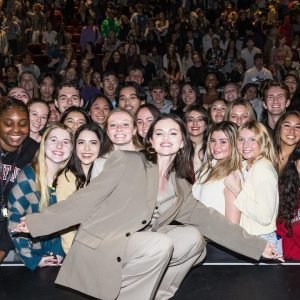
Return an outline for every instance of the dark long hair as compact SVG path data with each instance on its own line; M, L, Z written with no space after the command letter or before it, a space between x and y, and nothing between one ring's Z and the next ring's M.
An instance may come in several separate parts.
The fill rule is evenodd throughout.
M86 177L82 167L81 162L78 157L76 151L77 146L76 143L80 134L85 130L94 132L99 140L100 142L100 149L98 157L102 156L103 152L103 148L104 134L101 128L97 124L93 123L89 123L83 125L79 127L75 134L74 139L74 147L73 152L69 161L65 168L58 173L55 180L53 185L56 186L57 182L57 178L62 174L64 174L68 181L67 172L70 171L75 175L76 179L76 188L77 190L84 187L86 185L90 183L91 175L93 164L92 164Z
M296 167L296 161L300 159L300 143L298 143L294 150L290 155L287 163L281 173L279 177L279 206L278 221L283 222L285 227L288 231L286 235L288 237L292 236L293 232L292 227L292 221L295 217L299 206L300 196L300 179L299 174Z
M152 146L150 140L153 136L155 127L158 122L162 120L170 119L178 124L182 135L183 141L183 148L177 153L173 162L169 168L167 172L167 178L171 173L171 172L175 171L176 177L185 179L192 183L194 179L193 176L194 173L193 168L193 163L192 159L194 154L194 150L184 123L181 118L176 115L172 114L162 114L157 116L151 125L145 138L145 150L140 151L145 155L146 159L156 164L157 162L157 154L152 147L151 152L149 150Z

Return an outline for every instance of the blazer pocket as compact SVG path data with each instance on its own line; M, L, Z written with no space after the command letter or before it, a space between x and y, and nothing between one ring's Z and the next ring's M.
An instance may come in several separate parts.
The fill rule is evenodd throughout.
M84 230L79 230L76 235L75 238L76 241L87 246L88 247L93 249L97 249L99 247L103 240L99 237Z

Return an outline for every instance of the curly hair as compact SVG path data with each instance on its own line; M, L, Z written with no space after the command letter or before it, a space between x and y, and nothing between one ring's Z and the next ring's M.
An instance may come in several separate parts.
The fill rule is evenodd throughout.
M299 206L300 194L300 189L299 191L300 183L300 179L299 174L296 167L296 161L300 159L300 143L298 143L294 150L290 155L287 163L281 173L279 177L279 206L278 221L283 223L285 227L288 231L286 235L287 237L291 237L293 233L292 228L292 221L295 217Z

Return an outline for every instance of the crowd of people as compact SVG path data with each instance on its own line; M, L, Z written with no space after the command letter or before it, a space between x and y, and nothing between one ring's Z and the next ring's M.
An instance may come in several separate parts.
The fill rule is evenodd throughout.
M63 263L57 282L101 299L168 299L172 297L190 268L204 259L204 246L226 261L235 252L257 260L262 255L269 258L300 260L300 43L300 3L296 1L154 1L44 1L0 1L0 66L3 71L0 87L0 209L0 263L11 250L30 270ZM31 53L32 45L40 46L40 54ZM42 55L48 58L44 64L38 60ZM97 270L93 276L89 274L96 264Z

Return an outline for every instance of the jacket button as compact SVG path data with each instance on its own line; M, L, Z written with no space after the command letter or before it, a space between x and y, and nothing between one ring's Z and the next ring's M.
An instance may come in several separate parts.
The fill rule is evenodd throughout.
M143 219L142 224L146 224L147 222L148 221L144 220Z
M117 261L120 262L121 262L121 258L119 257L117 257Z
M129 237L130 236L130 232L128 232L127 234L126 232L126 237Z

